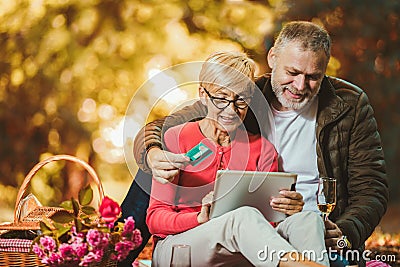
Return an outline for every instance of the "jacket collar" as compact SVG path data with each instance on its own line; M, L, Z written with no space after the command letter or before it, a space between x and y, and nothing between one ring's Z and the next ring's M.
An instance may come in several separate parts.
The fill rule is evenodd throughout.
M326 125L338 119L346 113L350 108L348 104L337 95L334 87L330 81L330 78L327 76L325 76L322 82L320 90L318 94L318 108L317 123L321 126Z

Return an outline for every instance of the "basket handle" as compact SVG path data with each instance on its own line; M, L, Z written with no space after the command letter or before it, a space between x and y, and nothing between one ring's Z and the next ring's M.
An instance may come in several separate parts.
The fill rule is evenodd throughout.
M97 186L99 193L100 203L104 197L104 191L100 180L95 171L89 164L82 160L76 157L69 155L56 155L48 158L36 164L30 171L26 176L20 188L18 193L14 211L14 223L18 223L18 219L20 215L21 210L20 209L20 203L33 176L38 172L40 168L49 163L55 161L65 160L69 161L74 162L82 166L90 175Z

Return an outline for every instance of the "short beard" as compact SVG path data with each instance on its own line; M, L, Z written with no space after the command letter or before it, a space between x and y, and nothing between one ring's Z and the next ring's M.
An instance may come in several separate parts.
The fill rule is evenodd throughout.
M273 77L271 77L271 81L272 89L278 101L282 106L282 107L293 110L297 110L301 109L305 106L307 105L314 95L311 95L310 91L307 91L303 97L305 97L300 101L302 102L297 102L291 101L284 97L284 90L289 90L292 92L296 91L295 89L291 88L289 87L291 86L283 86L278 83L278 82L274 81ZM319 90L315 93L317 94Z

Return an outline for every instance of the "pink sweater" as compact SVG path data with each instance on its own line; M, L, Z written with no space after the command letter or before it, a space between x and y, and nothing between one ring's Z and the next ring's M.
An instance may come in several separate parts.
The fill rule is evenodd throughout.
M185 153L200 142L209 147L213 152L210 156L195 166L189 165L182 170L173 180L172 182L164 185L159 183L153 179L150 201L146 219L147 224L151 233L159 237L164 238L168 235L177 234L198 226L197 216L201 209L201 202L203 197L213 189L217 170L221 169L257 171L278 171L277 153L272 144L264 138L259 135L253 135L238 127L234 140L226 147L220 146L208 139L201 133L198 122L190 122L188 123L176 126L167 130L164 136L165 145L169 151L176 153Z

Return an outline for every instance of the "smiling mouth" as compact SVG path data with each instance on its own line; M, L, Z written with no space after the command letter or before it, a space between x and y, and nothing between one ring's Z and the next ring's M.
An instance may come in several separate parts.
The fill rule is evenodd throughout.
M299 94L293 93L287 86L285 87L284 88L284 89L287 95L288 95L292 98L298 100L300 100L304 98L305 96L305 94Z
M230 117L220 116L221 121L225 123L231 123L235 122L236 118L234 117Z

